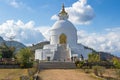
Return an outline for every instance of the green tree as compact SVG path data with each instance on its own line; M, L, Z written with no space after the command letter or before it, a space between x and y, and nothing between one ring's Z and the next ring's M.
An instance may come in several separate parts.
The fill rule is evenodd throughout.
M120 60L118 58L114 57L112 60L115 67L120 69Z
M33 59L33 52L28 48L24 48L20 50L16 55L17 61L22 64L19 65L22 67L31 67L33 63L32 61Z
M9 47L9 49L13 54L15 51L15 47L11 47L13 46Z
M12 58L13 54L9 49L4 49L2 52L3 59L4 58Z
M0 50L0 60L2 57L2 52Z
M88 62L99 62L100 61L100 57L98 53L94 52L89 54L88 55Z
M15 47L10 47L12 46L9 47L5 44L7 43L2 43L0 47L0 51L2 58L12 58L13 56L14 51L15 53Z

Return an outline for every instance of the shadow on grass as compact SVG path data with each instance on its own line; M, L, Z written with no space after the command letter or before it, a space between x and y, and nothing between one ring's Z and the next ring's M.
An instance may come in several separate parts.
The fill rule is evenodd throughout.
M111 77L101 77L104 78L106 80L120 80L120 79L115 78Z
M43 79L39 76L37 76L33 79L36 80L41 80Z

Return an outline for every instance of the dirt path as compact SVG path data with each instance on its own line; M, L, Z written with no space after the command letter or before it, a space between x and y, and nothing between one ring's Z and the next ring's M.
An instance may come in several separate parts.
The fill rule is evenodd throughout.
M50 70L44 70L39 73L39 77L40 76L42 80L97 80L99 79L95 79L95 78L90 75L92 74L87 74L82 71L73 69L52 69Z

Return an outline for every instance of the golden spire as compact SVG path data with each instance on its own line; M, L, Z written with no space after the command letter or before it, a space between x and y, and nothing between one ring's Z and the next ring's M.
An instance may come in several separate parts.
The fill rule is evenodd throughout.
M63 3L62 6L62 12L65 12L64 5Z
M64 7L64 4L62 4L62 11L58 14L67 14Z
M58 15L60 20L64 20L68 19L68 15L66 11L65 12L64 3L62 6L62 9Z

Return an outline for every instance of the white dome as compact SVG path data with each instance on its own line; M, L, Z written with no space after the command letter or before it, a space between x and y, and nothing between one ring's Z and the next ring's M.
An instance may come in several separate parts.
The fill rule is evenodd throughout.
M67 42L66 40L67 44L72 45L78 44L77 43L77 31L73 24L69 21L67 20L59 20L57 21L56 21L54 25L52 27L50 31L50 36L51 34L50 40L50 44L60 44L60 35L63 34L67 37Z
M57 20L53 26L52 26L51 30L58 29L63 29L71 31L72 29L72 31L75 30L76 32L76 29L72 23L70 21L66 20L58 20L58 22Z

